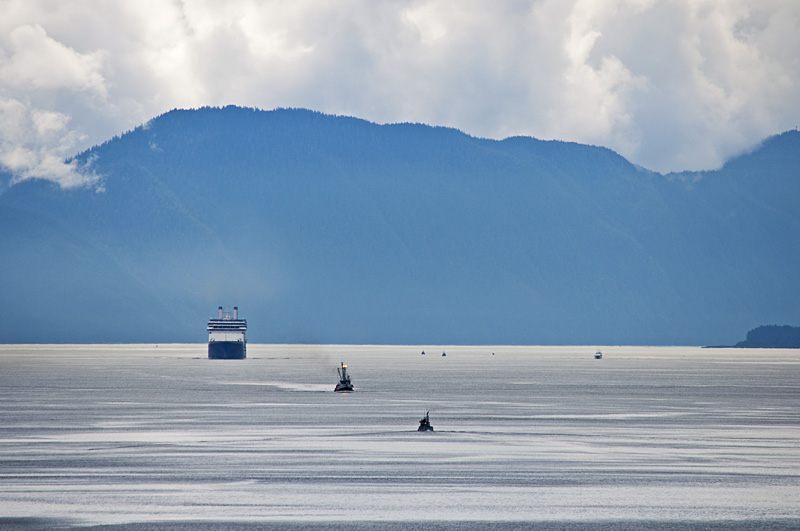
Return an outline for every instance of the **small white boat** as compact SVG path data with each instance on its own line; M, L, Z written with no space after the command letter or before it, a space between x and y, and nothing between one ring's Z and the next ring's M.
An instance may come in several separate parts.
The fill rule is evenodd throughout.
M602 359L602 352L599 350L598 349L594 355L594 358L597 359Z

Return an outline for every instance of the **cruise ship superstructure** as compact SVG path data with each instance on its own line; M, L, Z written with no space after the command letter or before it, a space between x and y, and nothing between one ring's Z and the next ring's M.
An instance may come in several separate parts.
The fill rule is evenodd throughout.
M246 359L246 335L247 324L245 319L239 319L238 312L238 307L234 307L232 312L224 310L221 305L218 309L218 317L209 319L207 327L209 333L208 348L208 359Z

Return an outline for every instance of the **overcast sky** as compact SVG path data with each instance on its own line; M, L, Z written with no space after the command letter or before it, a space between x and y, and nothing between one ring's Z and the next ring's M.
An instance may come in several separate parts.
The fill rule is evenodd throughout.
M660 172L711 169L767 137L800 126L800 0L267 0L0 0L0 163L19 177L45 177L69 184L80 178L62 160L171 109L234 104L259 108L302 107L333 114L350 115L380 123L415 122L454 127L474 136L493 138L522 135L608 146L639 165Z

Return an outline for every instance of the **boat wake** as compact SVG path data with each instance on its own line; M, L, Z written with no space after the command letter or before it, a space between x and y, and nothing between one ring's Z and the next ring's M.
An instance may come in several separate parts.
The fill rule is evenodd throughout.
M306 383L284 382L236 382L229 381L225 382L218 382L225 385L259 386L263 386L277 388L283 390L298 392L329 392L330 388L329 384L314 384Z

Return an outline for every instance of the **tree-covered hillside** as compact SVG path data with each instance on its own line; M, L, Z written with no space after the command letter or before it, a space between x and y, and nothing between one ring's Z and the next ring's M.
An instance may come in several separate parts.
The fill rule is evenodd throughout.
M64 341L130 341L204 341L204 323L218 305L238 305L250 325L251 342L602 344L693 344L728 343L753 321L800 322L800 283L794 271L800 259L799 175L800 134L792 131L768 140L760 149L731 161L717 172L663 176L638 168L606 148L520 137L498 141L474 138L455 130L416 124L381 125L302 110L265 111L230 107L171 111L130 132L76 156L79 163L102 177L93 187L65 191L39 180L8 187L0 197L0 207L53 228L49 237L22 223L14 238L26 240L27 248L4 237L3 245L15 245L14 268L4 271L3 309L0 318L15 325L0 332L0 341L39 341L47 330L70 330ZM62 252L56 257L43 257L42 250L72 240L83 254ZM15 316L48 315L34 325ZM56 273L62 268L73 272L62 280ZM127 330L108 333L112 322ZM75 303L76 292L85 293L86 301ZM83 311L90 305L102 314Z
M746 340L736 344L735 347L742 348L800 348L800 327L794 327L786 325L781 326L777 325L765 325L751 330L747 333Z

